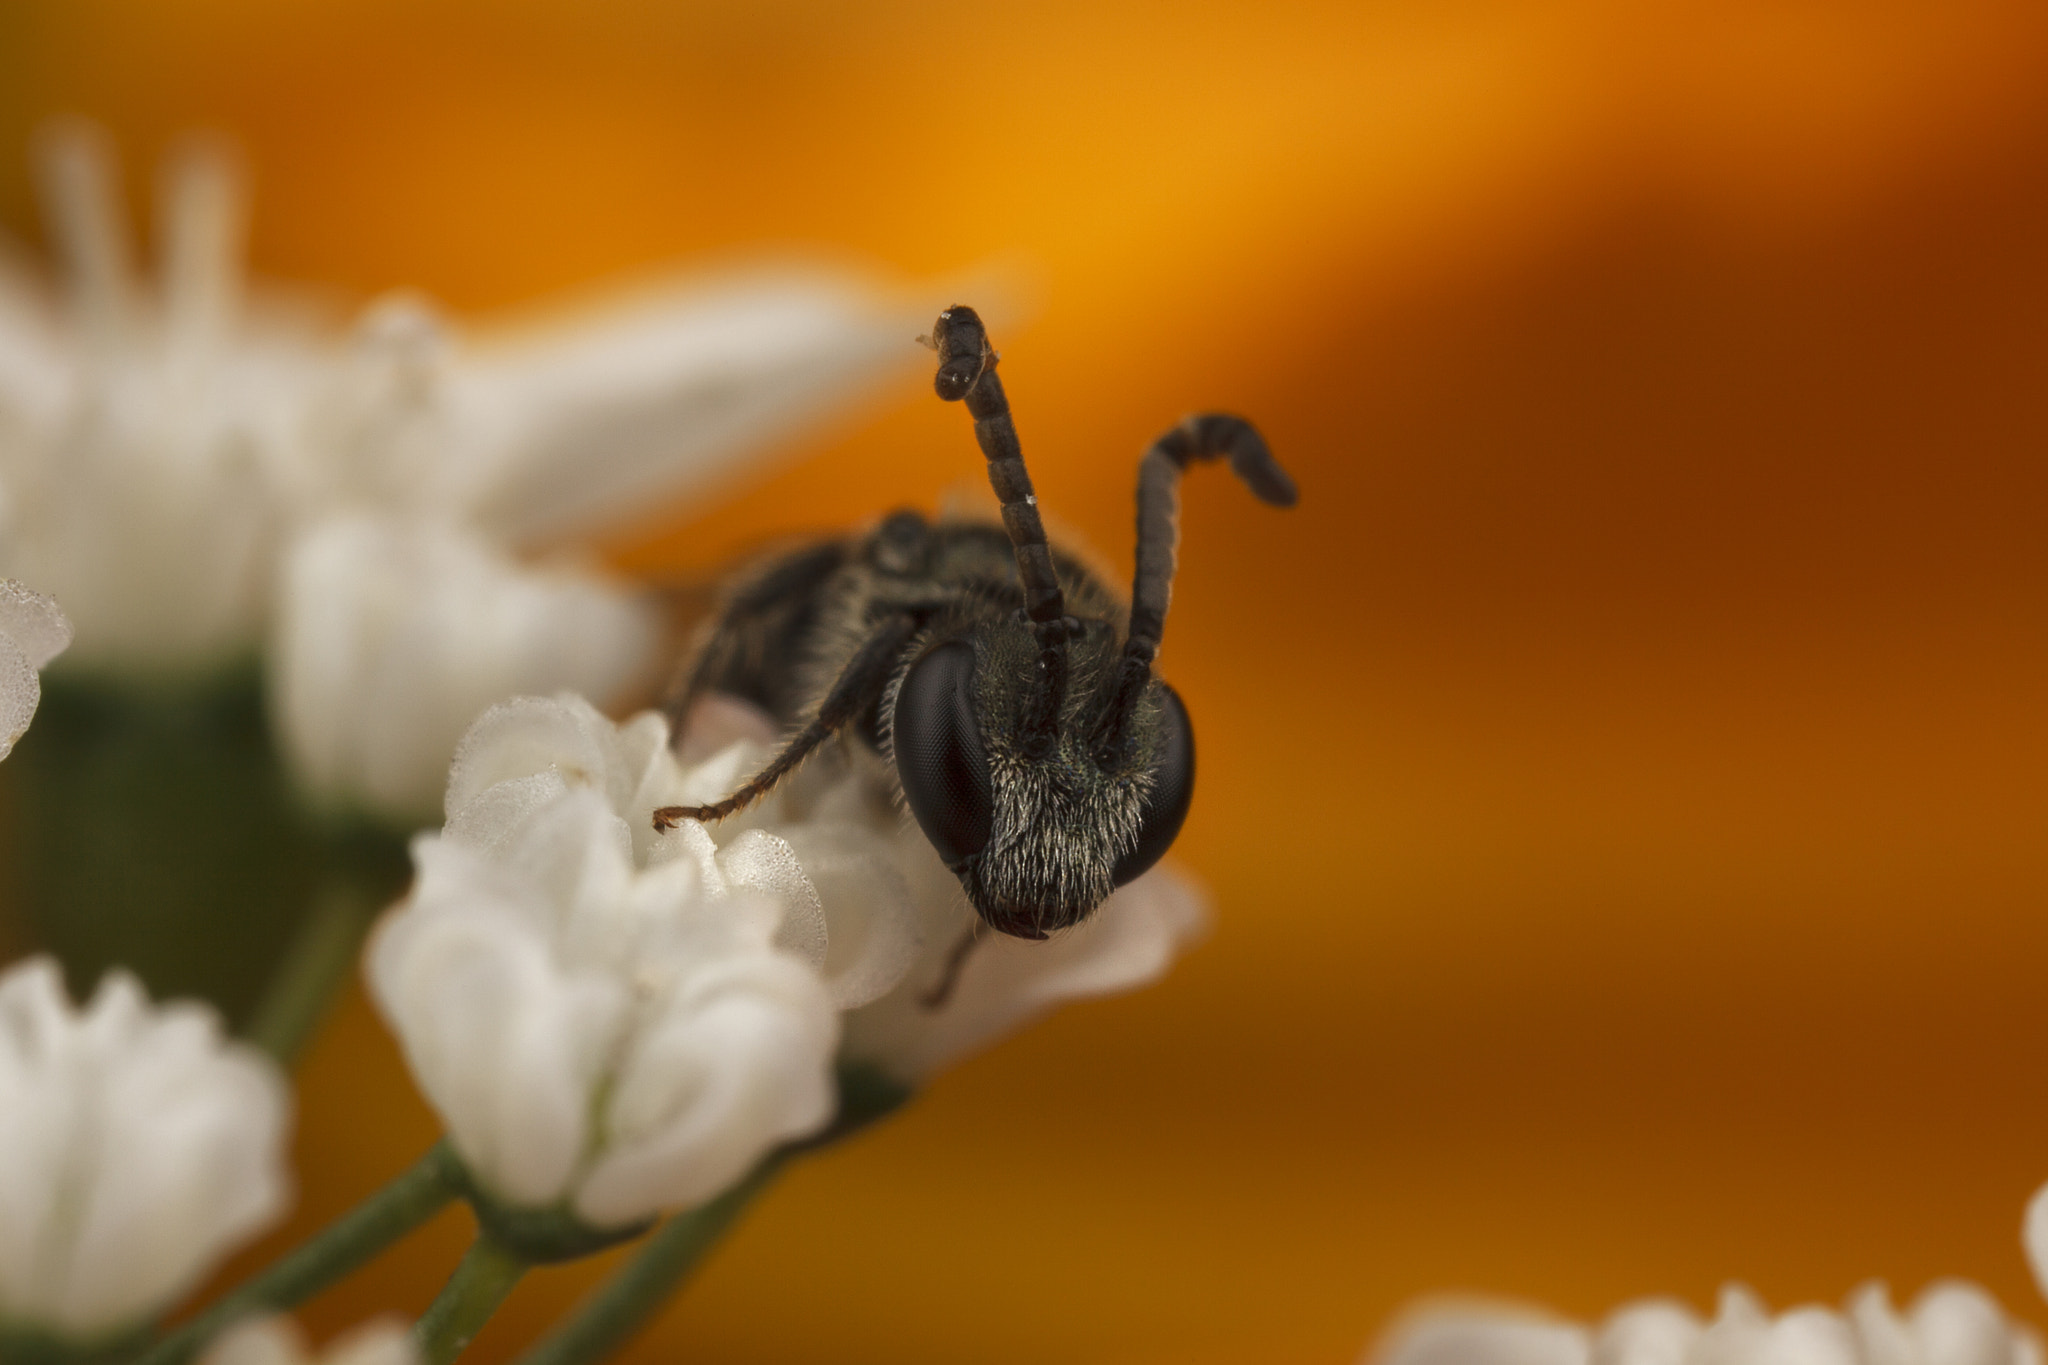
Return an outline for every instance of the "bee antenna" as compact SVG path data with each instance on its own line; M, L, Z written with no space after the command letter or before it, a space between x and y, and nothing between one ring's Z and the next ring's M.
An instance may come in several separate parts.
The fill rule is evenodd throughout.
M1028 751L1043 753L1055 739L1067 681L1067 641L1079 627L1066 613L1064 599L1011 413L996 367L999 359L974 308L956 304L940 315L929 338L940 358L933 386L939 397L947 402L965 400L1014 551L1025 600L1024 610L1040 648L1040 681L1033 714L1026 719L1022 738Z
M1179 481L1189 463L1227 456L1235 473L1263 502L1280 507L1293 507L1298 496L1294 482L1274 460L1262 437L1248 421L1230 414L1192 415L1157 439L1141 459L1137 495L1137 544L1129 626L1111 704L1103 714L1095 740L1096 755L1108 765L1118 758L1128 740L1130 719L1150 678L1162 637L1176 565Z

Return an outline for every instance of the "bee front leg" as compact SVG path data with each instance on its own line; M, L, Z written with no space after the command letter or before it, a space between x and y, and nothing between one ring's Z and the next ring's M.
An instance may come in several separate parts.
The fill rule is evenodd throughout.
M709 822L721 820L747 807L766 794L823 743L874 705L885 689L890 676L921 624L917 615L900 613L883 620L843 670L811 720L789 739L773 761L763 771L719 803L699 807L676 806L660 808L652 814L655 828L664 832L685 818Z

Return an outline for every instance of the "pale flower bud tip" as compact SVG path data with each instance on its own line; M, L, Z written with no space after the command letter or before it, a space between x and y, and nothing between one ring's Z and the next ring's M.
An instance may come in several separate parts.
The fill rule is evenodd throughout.
M2048 1298L2048 1185L2044 1185L2030 1200L2025 1210L2022 1232L2022 1241L2027 1260L2037 1287Z
M280 1314L243 1320L214 1339L200 1359L199 1365L422 1365L416 1334L403 1320L389 1316L370 1320L330 1340L323 1348L315 1351L296 1322Z
M1380 1344L1367 1352L1361 1365L1589 1365L1588 1333L1579 1326L1525 1305L1481 1300L1444 1300L1423 1305L1403 1315Z

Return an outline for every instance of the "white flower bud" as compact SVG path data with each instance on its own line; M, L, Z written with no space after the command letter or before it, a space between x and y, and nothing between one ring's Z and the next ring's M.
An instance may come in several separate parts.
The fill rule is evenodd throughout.
M403 1321L390 1317L371 1320L331 1340L317 1352L312 1349L303 1331L288 1317L277 1315L248 1319L227 1330L210 1345L200 1359L200 1365L419 1365L421 1356L414 1332Z
M1808 1305L1773 1318L1751 1292L1738 1284L1724 1288L1716 1318L1704 1324L1685 1307L1668 1300L1650 1300L1620 1308L1595 1333L1535 1310L1506 1305L1429 1305L1407 1316L1367 1358L1374 1365L2040 1365L2039 1344L2027 1327L2010 1321L1984 1290L1962 1281L1941 1281L1925 1290L1906 1317L1896 1313L1882 1285L1868 1284L1851 1295L1844 1313Z
M251 1048L226 1040L211 1010L185 1001L152 1007L133 977L110 972L82 1011L70 1006L54 962L35 958L0 975L0 1319L84 1342L137 1326L193 1288L223 1255L280 1216L287 1202L288 1091L275 1066Z
M492 709L463 742L449 785L447 830L414 842L418 876L411 897L380 926L367 957L372 992L470 1171L499 1201L524 1208L566 1205L588 1225L607 1228L715 1196L776 1144L813 1131L831 1118L837 1019L831 994L806 961L777 946L785 917L819 916L816 896L784 842L758 830L719 846L694 822L657 838L650 813L679 780L658 716L615 728L580 701L520 701ZM646 800L642 831L614 807Z
M0 579L0 759L5 759L27 728L40 702L40 670L70 645L72 626L53 599L11 580Z
M569 686L601 697L615 694L647 666L658 631L652 611L627 586L579 569L525 566L470 532L440 522L410 522L364 514L330 518L299 538L285 562L271 669L281 740L309 792L335 806L363 808L393 821L417 825L431 819L458 739L479 710L507 695Z

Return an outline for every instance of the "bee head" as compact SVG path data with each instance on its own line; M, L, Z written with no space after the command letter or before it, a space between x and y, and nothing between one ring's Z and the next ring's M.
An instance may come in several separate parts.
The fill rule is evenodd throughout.
M896 768L910 809L985 921L1004 933L1036 939L1084 919L1117 886L1139 875L1161 857L1180 830L1193 791L1194 749L1188 718L1175 692L1153 676L1175 569L1179 478L1189 463L1223 458L1263 502L1291 507L1297 492L1254 428L1242 418L1214 413L1191 416L1156 440L1140 463L1135 571L1129 621L1120 647L1112 624L1070 618L997 366L999 359L975 310L958 304L941 314L928 341L939 357L934 389L942 400L965 402L1014 551L1023 614L935 638L898 678L887 703Z
M1193 736L1185 709L1172 688L1148 675L1123 725L1110 725L1110 711L1119 704L1117 635L1110 623L1071 621L1067 643L1068 679L1055 716L1046 715L1042 644L1028 624L1012 616L933 643L911 661L886 704L890 745L907 806L984 921L1003 933L1035 940L1085 919L1114 889L1150 869L1173 843L1189 808L1194 778Z

